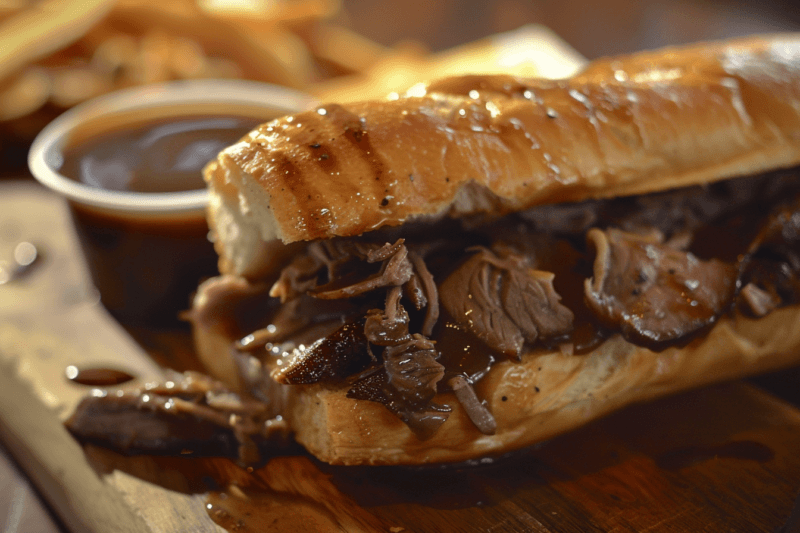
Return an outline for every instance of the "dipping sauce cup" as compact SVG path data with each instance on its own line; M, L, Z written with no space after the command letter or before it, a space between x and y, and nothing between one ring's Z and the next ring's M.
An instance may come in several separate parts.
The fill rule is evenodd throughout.
M200 170L221 149L235 141L259 123L308 108L313 99L301 93L273 85L237 80L198 80L140 87L105 95L69 110L46 127L35 139L29 155L29 168L38 181L66 198L89 271L104 306L123 323L153 326L177 324L180 311L186 309L200 280L217 274L217 257L211 244L205 216L207 196Z

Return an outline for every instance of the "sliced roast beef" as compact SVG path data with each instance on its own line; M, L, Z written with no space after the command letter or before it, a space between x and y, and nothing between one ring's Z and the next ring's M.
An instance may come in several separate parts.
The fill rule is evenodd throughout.
M324 381L340 381L353 374L365 369L372 361L367 348L367 341L364 335L364 320L357 322L348 322L332 333L320 339L304 350L295 349L287 361L272 373L272 378L279 383L288 384L309 384Z
M717 260L701 261L691 253L668 246L655 234L644 236L613 229L606 231L591 229L586 236L596 251L593 279L585 280L586 300L590 307L608 326L619 330L629 340L655 348L687 336L711 324L731 306L737 287L737 270L735 266Z
M534 342L540 338L552 337L568 333L572 328L573 313L562 304L552 285L553 274L534 270L527 266L524 258L511 253L502 258L485 248L479 248L474 255L456 270L443 282L440 290L442 305L456 321L463 324L491 348L510 357L519 357L525 342Z

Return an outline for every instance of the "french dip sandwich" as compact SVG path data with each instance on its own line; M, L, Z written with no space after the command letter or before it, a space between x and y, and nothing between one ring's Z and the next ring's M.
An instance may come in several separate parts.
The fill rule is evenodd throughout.
M204 171L210 194L209 217L222 274L201 284L190 312L198 352L213 381L193 375L152 391L162 399L144 410L198 418L214 411L214 423L234 435L238 453L277 430L290 434L320 460L338 464L408 464L461 461L507 452L550 438L626 405L705 384L800 363L800 35L777 35L667 49L596 61L572 79L554 81L497 76L468 76L443 79L384 100L345 105L328 104L263 125L221 153ZM83 420L113 399L97 395L80 407L71 427L76 434L92 438ZM207 392L183 397L175 408L176 389Z

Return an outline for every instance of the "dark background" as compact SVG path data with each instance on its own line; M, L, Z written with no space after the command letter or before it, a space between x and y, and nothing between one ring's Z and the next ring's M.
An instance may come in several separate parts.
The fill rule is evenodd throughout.
M800 30L800 4L789 0L761 1L719 0L715 1L679 0L603 0L594 2L586 0L404 0L400 2L387 2L376 0L343 0L343 7L350 26L358 32L378 42L389 45L408 39L420 40L434 50L439 50L499 32L511 30L528 23L538 23L548 26L588 58L628 52L641 49L708 39L718 39L755 33Z

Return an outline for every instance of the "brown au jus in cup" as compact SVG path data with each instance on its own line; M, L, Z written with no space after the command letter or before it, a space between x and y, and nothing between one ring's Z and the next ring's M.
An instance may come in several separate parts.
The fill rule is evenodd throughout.
M201 116L219 117L230 116L255 118L262 122L310 107L312 100L300 93L268 84L235 80L199 80L142 87L110 94L85 103L63 114L45 128L34 141L29 156L29 166L34 176L43 184L66 197L91 277L99 292L102 303L116 317L127 324L174 325L180 311L188 307L190 298L201 279L217 274L217 257L209 240L205 214L207 195L205 188L172 192L141 192L110 190L89 185L63 175L62 170L71 163L65 159L75 148L121 130L150 122Z

